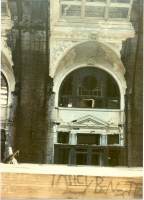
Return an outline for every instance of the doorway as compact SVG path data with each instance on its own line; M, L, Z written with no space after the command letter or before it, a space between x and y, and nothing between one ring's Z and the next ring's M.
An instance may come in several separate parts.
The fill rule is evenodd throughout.
M93 147L90 145L66 145L55 144L54 149L54 163L56 164L60 164L79 165L85 165L104 166L119 166L120 164L120 155L121 149L119 148L107 147L93 146Z

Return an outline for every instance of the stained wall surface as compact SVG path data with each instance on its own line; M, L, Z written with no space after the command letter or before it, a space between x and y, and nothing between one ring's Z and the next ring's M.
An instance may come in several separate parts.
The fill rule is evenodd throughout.
M103 65L102 61L103 53L95 58L92 58L96 55L90 53L89 49L96 49L92 46L98 42L103 49L107 49L103 61L108 61L112 70L120 80L123 90L123 107L125 110L126 120L125 127L127 152L125 156L128 166L138 166L142 165L142 79L142 36L141 13L140 9L142 1L134 1L131 17L131 22L98 22L96 23L78 22L79 26L74 22L66 20L60 20L56 14L57 4L51 4L51 22L49 17L47 0L42 3L38 2L37 7L34 1L24 1L23 4L18 3L17 8L13 0L11 4L12 19L14 20L14 27L12 33L11 46L13 53L13 66L16 82L17 98L18 100L16 112L16 117L14 121L14 150L20 149L20 154L18 159L20 162L53 163L53 152L54 132L53 125L54 121L52 115L56 105L56 99L58 95L58 89L57 84L65 74L77 67L76 65L86 62L88 64L96 65L99 61ZM88 50L83 53L79 51L81 46ZM135 29L135 38L134 33L133 25ZM126 85L127 91L125 96ZM40 10L44 10L43 14ZM50 27L51 32L48 31Z

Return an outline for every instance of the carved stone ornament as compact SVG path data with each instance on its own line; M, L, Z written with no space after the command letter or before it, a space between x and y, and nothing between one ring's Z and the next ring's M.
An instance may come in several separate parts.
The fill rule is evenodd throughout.
M87 64L90 65L94 65L96 62L96 58L95 57L91 57L87 60Z
M57 64L64 55L65 53L66 52L73 47L74 43L73 41L65 41L55 40L57 41L52 41L51 45L50 60L50 70L52 75L54 71L55 71L56 67Z
M86 126L84 125L90 126L105 127L107 127L109 124L106 122L102 120L92 116L93 115L88 115L84 116L78 119L73 121L73 123L72 121L73 125L83 125Z

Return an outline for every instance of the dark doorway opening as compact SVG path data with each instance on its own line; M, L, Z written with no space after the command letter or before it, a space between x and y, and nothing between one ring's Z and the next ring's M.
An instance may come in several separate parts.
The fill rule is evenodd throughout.
M69 145L63 144L65 145L55 144L54 147L54 163L56 164L60 164L79 165L86 165L105 166L120 166L124 164L120 162L121 158L121 155L122 147L115 147L115 148L111 146L107 147L96 146L86 145Z
M100 134L83 134L79 133L81 134L77 134L77 144L93 144L100 145Z

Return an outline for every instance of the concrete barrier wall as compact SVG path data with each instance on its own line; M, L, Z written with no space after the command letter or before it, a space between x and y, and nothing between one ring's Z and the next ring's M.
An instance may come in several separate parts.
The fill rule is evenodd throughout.
M126 199L142 199L142 176L127 176L123 177L118 174L117 177L111 176L95 176L76 174L76 176L73 170L73 174L74 175L65 173L67 175L55 173L57 174L38 173L10 172L3 171L1 174L2 182L1 180L1 185L2 193L1 191L2 198L28 198L26 199L35 198L49 198L56 199L60 198L67 199L100 199L104 198L121 199L121 198ZM73 168L71 166L71 171Z

